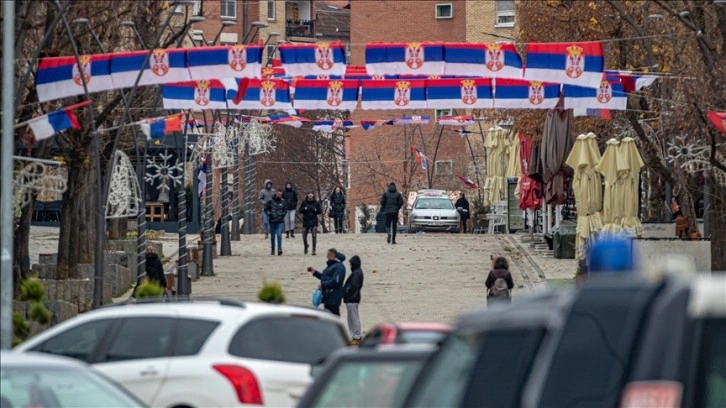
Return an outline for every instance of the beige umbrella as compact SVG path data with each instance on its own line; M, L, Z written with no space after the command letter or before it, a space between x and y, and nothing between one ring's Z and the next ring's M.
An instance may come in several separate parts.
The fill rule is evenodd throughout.
M507 161L507 156L506 135L503 128L497 127L496 129L490 128L487 133L487 137L485 145L488 151L487 156L487 177L485 183L484 189L487 193L485 203L490 204L502 200L502 193L505 189L506 181L505 176Z
M628 169L628 175L623 184L623 208L622 227L624 232L632 236L642 236L642 225L638 217L639 201L639 193L640 171L644 165L643 160L636 146L633 138L629 137L625 137L621 142L619 149Z
M628 168L619 148L620 142L615 139L610 139L607 143L606 149L600 161L596 167L597 171L601 173L605 180L605 188L602 213L603 217L603 226L602 233L608 235L614 235L619 233L621 229L621 223L623 208L622 204L624 184L625 180L628 176Z
M583 134L578 136L565 162L570 167L574 169L574 173L572 181L572 186L575 197L577 213L576 240L576 259L582 259L586 256L589 245L590 238L602 228L602 223L597 202L599 194L595 194L595 186L600 187L600 176L595 167L598 163L599 150L596 155L591 148L587 135Z
M599 213L602 211L603 203L603 197L602 178L599 172L593 167L592 181L590 185L591 190L591 201L594 206L590 211ZM599 150L597 139L597 136L592 132L587 133L587 141L591 156L595 161L595 165L600 162L602 156Z
M519 152L520 148L520 144L517 136L513 131L507 136L508 144L508 161L506 173L506 177L515 177L519 178L521 175L520 156Z

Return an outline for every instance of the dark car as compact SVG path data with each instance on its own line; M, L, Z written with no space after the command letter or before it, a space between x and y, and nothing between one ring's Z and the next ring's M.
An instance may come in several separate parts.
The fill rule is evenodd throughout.
M405 345L376 350L355 348L339 350L333 353L319 372L314 373L315 379L298 404L300 408L349 406L354 407L389 407L401 405L424 362L430 355L434 348L429 345Z
M411 407L447 406L452 407L625 407L629 408L670 407L726 407L726 277L694 276L684 279L669 278L654 280L620 276L616 279L598 279L587 282L581 289L564 289L523 298L511 306L487 312L475 311L463 316L455 331L427 363L411 390L404 406Z

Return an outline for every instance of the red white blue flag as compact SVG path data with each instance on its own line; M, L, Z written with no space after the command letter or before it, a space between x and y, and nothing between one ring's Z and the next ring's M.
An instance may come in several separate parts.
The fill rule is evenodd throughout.
M524 78L528 80L576 85L595 88L599 87L604 71L604 57L602 43L598 42L583 42L581 43L529 43L527 47L527 61Z
M343 43L314 43L312 44L283 44L279 45L278 49L280 53L282 65L287 75L293 77L311 75L344 75L346 71L346 52Z
M444 43L445 62L445 75L485 77L496 78L500 77L518 79L522 78L523 72L522 60L514 45L510 43Z
M464 176L457 176L459 180L467 186L472 189L476 189L479 187L478 186L475 182Z
M222 81L227 89L227 101L230 109L276 110L284 110L292 108L290 97L289 83L281 79L270 78L264 79L251 78L233 79L222 79Z
M384 43L367 43L365 52L366 70L369 75L443 75L445 63L444 54L444 42L436 42Z
M707 112L709 119L716 129L725 134L726 134L726 112L716 112L710 110Z
M226 109L227 105L225 95L225 88L219 80L200 80L166 84L162 86L163 107L166 109L195 109L199 110L216 109Z
M465 79L435 79L427 81L427 108L453 109L480 108L493 108L493 103L492 80L489 78L469 78Z
M182 132L182 122L181 115L173 115L165 117L142 120L139 124L141 130L146 136L148 140L157 139L162 137L167 134L175 132Z
M494 109L508 108L513 109L550 109L556 107L559 101L560 89L560 84L545 83L538 81L533 81L499 78L495 79L495 92Z
M313 125L313 130L316 131L326 132L330 133L340 129L349 129L357 127L351 120L316 120Z
M307 79L296 80L295 87L296 89L294 103L295 108L306 109L339 110L344 110L353 111L356 107L358 102L359 86L359 81L355 80L341 80L337 79L329 80Z
M391 120L361 120L361 125L365 131L369 131L374 129L380 126L393 124Z
M564 85L564 109L591 109L626 110L627 106L627 96L619 77L615 75L605 75L602 80L598 88L593 88L571 85Z
M81 127L73 110L89 105L92 101L85 101L48 114L31 119L27 124L32 130L36 141L47 139L59 132L69 129L79 130Z
M427 170L428 168L428 159L425 154L421 153L415 146L411 145L410 148L415 157L417 162L421 165L422 169Z
M425 80L361 80L362 88L361 105L362 109L421 109L426 108L426 93Z
M280 78L285 76L285 70L281 67L262 67L260 71L260 77L263 78Z
M654 75L642 74L635 74L629 71L617 71L607 70L606 75L610 76L614 75L619 76L621 82L624 90L627 93L638 91L653 84L658 77Z
M142 72L138 85L165 84L175 82L182 82L191 80L187 64L186 49L156 49L151 52L149 60L143 65L150 51L121 52L113 54L111 60L111 75L115 89L133 87L141 70Z
M84 90L83 80L85 80L89 93L104 91L114 89L114 85L111 79L110 64L111 54L98 54L81 56L79 65L75 57L59 57L45 58L40 61L36 75L36 87L39 101L42 102L71 96L84 95Z
M424 125L430 123L430 116L411 115L413 116L406 116L399 118L395 118L390 121L389 125Z
M186 49L189 68L189 72L192 80L244 77L260 77L261 73L261 68L262 48L258 46L234 45L228 46L204 47Z
M305 123L310 121L309 119L295 115L283 114L278 114L274 115L270 115L269 118L270 122L274 124L281 124L294 127L295 128L299 128Z
M447 116L439 117L437 120L438 125L445 126L465 126L474 125L477 121L470 115L466 115L462 116Z

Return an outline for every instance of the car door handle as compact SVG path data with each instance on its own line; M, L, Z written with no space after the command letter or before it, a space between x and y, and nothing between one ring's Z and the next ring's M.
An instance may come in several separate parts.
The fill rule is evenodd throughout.
M158 371L153 367L149 367L144 370L143 369L140 373L141 376L153 376L158 374Z

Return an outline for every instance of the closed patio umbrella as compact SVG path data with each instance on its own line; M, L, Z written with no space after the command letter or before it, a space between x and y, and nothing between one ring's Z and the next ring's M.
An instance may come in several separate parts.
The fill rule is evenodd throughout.
M605 188L602 213L603 223L602 233L606 235L617 235L621 230L623 212L624 184L625 180L628 176L629 171L624 159L619 148L620 142L616 139L610 139L607 143L607 147L600 161L596 167L597 171L601 173L605 180Z
M600 188L601 182L600 175L596 169L599 153L592 150L588 135L583 134L578 136L572 149L565 162L570 167L574 169L574 173L572 181L572 186L575 197L577 213L576 242L576 259L584 259L588 251L591 237L602 229L602 224L597 201L601 195L595 192Z
M503 128L497 126L496 129L490 128L487 133L486 146L488 151L487 154L487 176L484 189L487 193L485 201L488 205L501 200L503 191L505 191L506 181L505 175L507 163L507 145L506 134Z
M625 137L621 142L619 149L627 167L629 169L627 177L624 181L623 186L623 211L622 224L623 232L631 236L642 236L642 225L638 216L639 204L639 192L640 172L644 164L643 160L636 146L633 138L629 137Z

